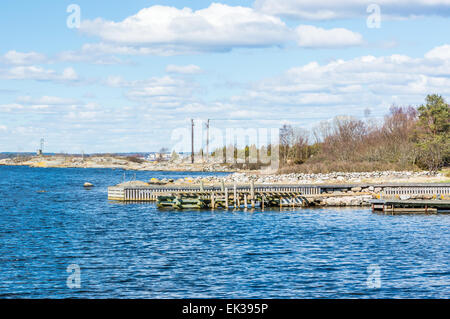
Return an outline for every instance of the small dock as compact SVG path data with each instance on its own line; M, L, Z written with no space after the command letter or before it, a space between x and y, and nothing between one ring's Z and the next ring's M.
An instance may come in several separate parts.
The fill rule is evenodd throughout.
M446 213L450 213L450 200L410 200L381 199L377 200L372 200L372 211L376 213L393 214L429 214Z

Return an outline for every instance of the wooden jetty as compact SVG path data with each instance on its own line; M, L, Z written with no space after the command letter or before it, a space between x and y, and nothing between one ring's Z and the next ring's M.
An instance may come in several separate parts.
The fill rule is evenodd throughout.
M411 214L411 213L424 214L450 213L450 200L406 200L384 199L377 200L372 200L372 211L387 214L402 214L406 213Z
M130 202L141 202L156 201L159 208L177 209L190 208L203 209L208 208L212 209L219 208L227 209L231 208L278 207L304 207L311 206L317 198L362 195L371 195L375 198L390 198L397 199L402 196L410 196L414 195L429 196L436 198L450 197L450 184L379 184L313 185L293 184L289 185L273 184L256 184L252 182L248 184L218 185L211 186L199 185L172 185L174 184L140 186L120 185L108 187L108 199L117 201Z

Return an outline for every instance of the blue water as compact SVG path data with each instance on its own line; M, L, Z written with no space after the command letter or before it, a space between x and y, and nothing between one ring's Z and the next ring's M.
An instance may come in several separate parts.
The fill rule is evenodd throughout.
M107 201L107 187L122 181L124 171L105 169L51 169L20 167L0 167L0 298L210 298L448 298L450 294L450 215L432 216L388 216L373 214L367 209L302 209L239 211L158 211L153 204L122 204ZM152 177L180 178L194 173L142 172L126 172L130 176L136 173L137 179L146 180ZM67 266L77 264L80 268L81 287L72 289L67 286ZM87 191L82 186L87 180L97 186ZM377 271L368 270L368 265L375 265Z

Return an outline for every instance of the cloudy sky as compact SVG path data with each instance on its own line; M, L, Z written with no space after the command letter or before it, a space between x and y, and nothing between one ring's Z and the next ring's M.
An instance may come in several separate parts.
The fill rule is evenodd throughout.
M450 99L450 0L344 0L338 1L316 0L189 1L161 0L91 0L51 1L3 0L0 5L0 151L36 151L40 138L45 138L47 152L103 152L156 151L163 146L172 147L171 137L175 131L189 127L190 119L195 118L199 129L202 120L211 119L211 127L275 127L284 122L307 128L338 115L379 118L393 105L420 105L427 93L438 93Z

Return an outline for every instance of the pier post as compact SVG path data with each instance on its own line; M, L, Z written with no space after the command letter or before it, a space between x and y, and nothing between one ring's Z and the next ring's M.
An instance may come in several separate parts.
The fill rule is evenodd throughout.
M211 194L211 209L214 209L215 207L215 195L213 191Z
M251 193L251 208L255 208L255 195L254 186L254 182L252 179L250 187Z
M234 187L234 208L238 207L237 206L237 186L235 182Z
M246 210L248 205L247 198L247 194L244 194L244 204Z
M225 207L228 211L229 206L228 205L228 190L229 189L225 188Z

